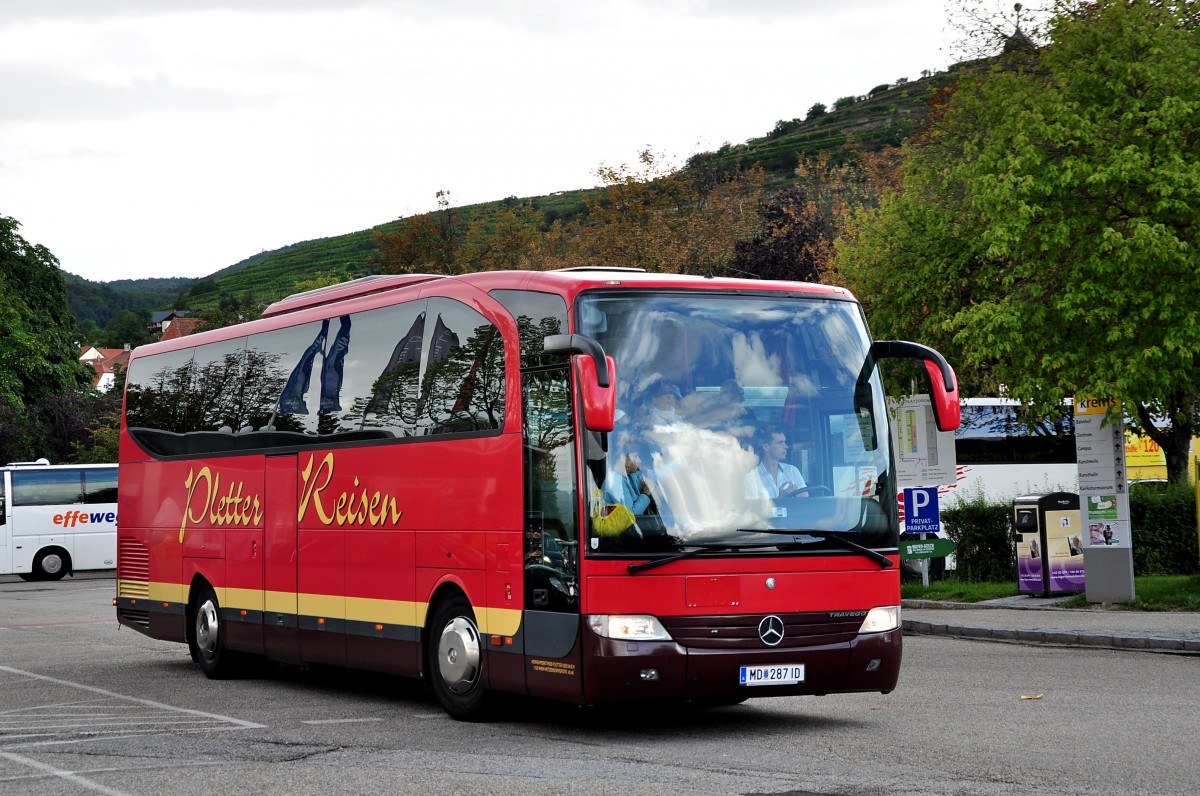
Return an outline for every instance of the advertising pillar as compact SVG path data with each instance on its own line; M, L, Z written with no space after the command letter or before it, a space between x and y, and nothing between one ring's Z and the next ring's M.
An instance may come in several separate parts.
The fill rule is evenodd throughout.
M1133 601L1135 594L1127 483L1125 435L1119 402L1103 399L1082 397L1075 400L1074 414L1082 521L1084 526L1083 551L1087 571L1086 598L1090 603Z

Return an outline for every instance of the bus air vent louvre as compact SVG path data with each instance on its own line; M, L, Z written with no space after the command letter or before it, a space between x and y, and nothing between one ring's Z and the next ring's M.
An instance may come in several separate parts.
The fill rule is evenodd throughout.
M148 629L150 624L148 611L135 610L122 608L118 609L118 618L123 624L130 625L136 625L140 627Z
M118 543L117 571L118 597L149 598L149 552L147 547L137 540L122 536Z
M663 624L677 642L684 647L724 650L747 649L762 649L764 645L759 636L758 626L765 614L736 616L693 616L659 617ZM784 639L776 648L799 648L848 643L855 638L862 623L862 616L832 620L828 612L775 614L785 623Z

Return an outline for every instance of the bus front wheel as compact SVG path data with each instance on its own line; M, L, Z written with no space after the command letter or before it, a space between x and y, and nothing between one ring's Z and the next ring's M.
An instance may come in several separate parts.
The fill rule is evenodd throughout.
M66 575L70 568L70 561L69 554L64 550L57 548L48 548L39 552L33 564L33 574L36 579L55 581L60 580Z
M224 679L234 675L236 668L236 655L226 649L219 603L215 593L211 587L205 586L199 593L191 608L191 631L188 638L191 656L199 665L204 674L211 679Z
M460 720L473 720L483 716L487 701L487 692L484 686L483 665L484 648L470 603L460 594L440 603L431 624L427 651L429 680L437 700L451 717Z

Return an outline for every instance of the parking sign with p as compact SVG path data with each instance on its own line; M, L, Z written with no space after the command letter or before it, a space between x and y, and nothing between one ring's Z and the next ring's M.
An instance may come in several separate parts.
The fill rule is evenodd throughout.
M909 534L924 533L938 533L941 529L938 496L938 491L936 487L921 487L903 489L904 504L905 532Z

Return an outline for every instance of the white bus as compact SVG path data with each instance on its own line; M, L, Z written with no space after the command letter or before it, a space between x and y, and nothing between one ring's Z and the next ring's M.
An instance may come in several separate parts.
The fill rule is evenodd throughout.
M10 464L0 468L0 574L17 574L26 580L57 580L74 571L115 568L117 519L117 465L49 465L45 458L35 462Z
M969 398L962 401L962 423L955 433L955 446L958 469L958 484L946 485L942 500L948 507L981 494L988 502L1010 501L1018 496L1062 491L1079 492L1073 416L1068 401L1066 414L1058 420L1040 418L1030 427L1025 408L1017 401L1000 398Z

